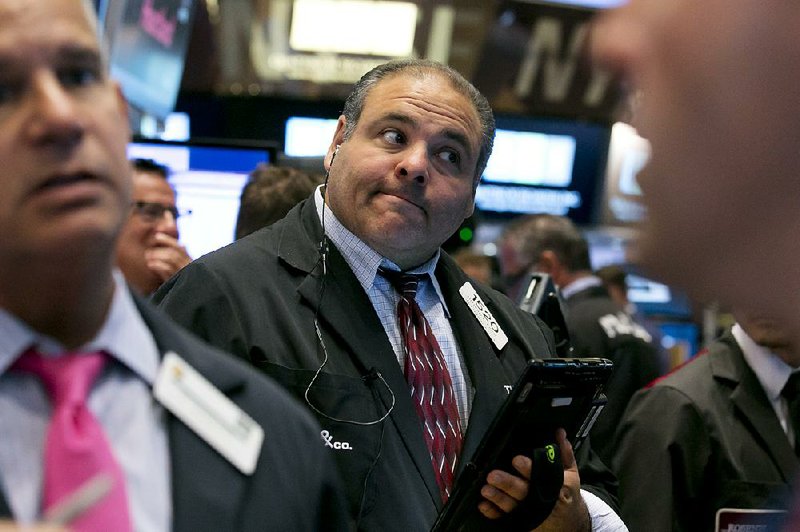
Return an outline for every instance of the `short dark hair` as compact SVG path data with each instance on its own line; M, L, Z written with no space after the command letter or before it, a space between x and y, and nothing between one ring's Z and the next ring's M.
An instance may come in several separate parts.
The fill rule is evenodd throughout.
M159 163L152 159L140 158L131 159L131 164L134 170L146 173L157 174L165 179L169 179L170 171L168 167Z
M567 269L573 272L591 270L591 264L588 243L576 226L566 217L544 214L534 214L520 217L512 221L505 229L501 238L503 244L512 247L521 263L531 265L535 264L544 251L552 251Z
M486 98L468 81L458 72L449 66L430 60L412 58L395 60L379 65L362 76L346 99L342 113L346 119L346 126L344 134L345 141L351 136L356 127L362 112L365 100L369 93L380 81L396 74L408 72L419 77L435 72L442 75L448 79L454 88L470 100L478 114L481 125L482 137L474 181L476 185L482 175L492 151L495 134L495 119L491 108Z
M236 240L271 224L281 219L298 203L309 196L323 180L323 175L310 174L295 168L270 165L261 162L250 174L240 196L240 204L235 231Z
M625 291L628 289L627 278L627 273L623 267L619 265L608 265L598 269L594 274L601 279L606 286L615 286Z

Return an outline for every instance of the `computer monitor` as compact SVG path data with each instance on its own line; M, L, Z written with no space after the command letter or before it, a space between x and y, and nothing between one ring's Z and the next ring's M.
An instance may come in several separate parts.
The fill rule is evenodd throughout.
M607 125L569 120L524 117L498 116L494 150L476 193L476 207L480 213L512 215L543 213L567 216L579 224L592 224L595 220L595 206L598 187L601 182L608 147L609 131Z
M628 273L626 278L628 286L628 299L635 304L638 310L644 314L654 316L680 318L690 318L692 314L691 304L687 295L679 290L635 273Z
M168 142L138 139L128 145L128 158L151 159L170 168L170 182L176 192L179 211L192 213L181 217L178 221L181 242L186 248L191 257L196 258L231 243L233 239L241 192L250 172L260 163L270 163L276 160L276 146L261 144L250 144L212 141Z
M191 31L195 4L193 0L123 0L112 2L104 2L98 5L110 45L110 75L120 83L127 99L134 108L146 114L163 119L174 109L184 69L184 61Z
M337 118L327 118L300 116L293 116L288 118L285 125L284 150L285 156L296 157L322 157L326 154L334 136L338 120Z

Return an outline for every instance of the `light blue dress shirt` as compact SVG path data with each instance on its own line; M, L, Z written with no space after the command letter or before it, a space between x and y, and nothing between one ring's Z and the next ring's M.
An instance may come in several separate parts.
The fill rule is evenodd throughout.
M152 397L151 388L156 378L160 357L154 338L145 324L120 273L114 272L115 287L113 299L107 319L94 339L75 351L107 351L111 359L97 380L89 396L88 405L103 427L124 474L128 499L135 530L143 532L165 532L171 529L171 497L169 453L164 410ZM0 487L10 507L13 517L22 524L29 524L42 518L41 500L43 477L43 457L44 442L51 411L50 400L37 376L7 370L28 347L35 346L46 355L56 356L65 350L56 341L33 330L26 324L0 307L0 446Z
M390 283L376 272L380 266L395 270L400 269L396 264L380 255L341 224L326 204L324 212L324 227L329 239L341 253L367 294L387 334L401 368L405 367L405 354L397 317L396 309L400 296ZM449 314L434 273L439 257L439 251L430 260L409 272L427 275L419 284L416 300L429 323L442 351L453 384L462 430L466 432L473 390L449 322ZM323 199L319 188L315 198L317 210L321 220L323 215Z

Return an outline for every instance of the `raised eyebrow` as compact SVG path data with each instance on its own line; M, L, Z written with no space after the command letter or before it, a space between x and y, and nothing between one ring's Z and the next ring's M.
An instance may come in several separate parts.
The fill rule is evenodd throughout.
M76 45L66 45L58 48L51 56L52 60L57 68L66 65L78 65L89 66L99 69L104 75L104 60L99 50L84 46ZM0 50L0 75L9 76L24 70L27 61L15 54Z
M62 62L71 62L100 65L104 62L100 51L94 48L77 45L66 45L59 48L55 55L56 60Z
M379 124L390 122L399 122L411 126L416 126L416 121L410 117L406 115L399 113L388 113L381 117L378 121Z

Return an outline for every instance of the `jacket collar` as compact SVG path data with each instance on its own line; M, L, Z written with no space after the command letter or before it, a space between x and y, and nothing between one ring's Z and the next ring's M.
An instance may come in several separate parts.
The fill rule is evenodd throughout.
M754 437L767 452L781 473L786 482L792 482L798 467L798 460L779 422L763 388L752 370L746 363L742 352L729 329L719 339L720 347L712 345L708 354L713 378L729 388L731 400L738 411L744 424L749 427Z

